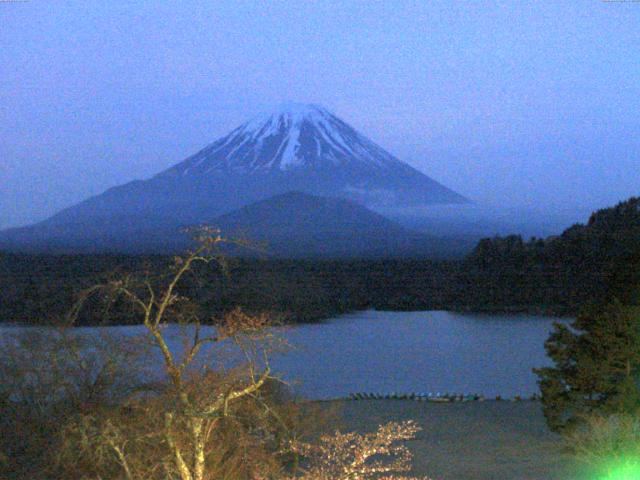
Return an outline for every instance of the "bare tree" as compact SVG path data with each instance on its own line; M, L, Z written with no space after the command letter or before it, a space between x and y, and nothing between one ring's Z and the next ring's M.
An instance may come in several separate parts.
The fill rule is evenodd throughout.
M225 265L218 248L225 241L217 231L202 227L196 233L197 247L183 256L175 257L171 273L160 288L148 279L128 277L92 287L83 292L70 317L75 318L86 301L94 295L108 295L111 299L124 298L133 305L140 316L140 321L152 343L160 351L162 366L168 380L161 397L146 396L142 402L138 399L129 404L148 412L149 404L162 410L162 441L169 453L169 458L158 459L157 464L162 464L166 475L172 478L175 474L182 480L203 480L212 477L207 469L211 438L223 419L229 417L233 404L248 398L260 402L258 393L272 377L266 354L256 359L260 349L255 347L258 336L268 335L269 319L263 315L249 315L238 309L227 314L217 324L215 329L205 328L197 310L189 299L178 293L178 287L186 275L194 272L196 265ZM94 420L81 423L81 434L94 439L90 444L110 449L127 479L138 478L131 464L129 452L134 443L126 430L113 421L103 422ZM233 340L246 357L245 368L220 374L198 360L199 355L224 340ZM182 331L189 336L181 349L172 348L167 326L171 321L189 326ZM158 435L157 427L142 430L148 438ZM265 402L264 412L275 413ZM157 417L157 409L152 414L146 413L148 417ZM165 405L158 405L159 399Z
M55 327L37 328L25 327L6 332L0 340L0 423L0 478L29 478L41 476L51 467L51 459L56 449L56 440L62 427L79 415L85 415L100 405L115 404L130 396L135 382L135 375L128 366L143 354L144 349L132 339L118 339L95 332L84 332Z

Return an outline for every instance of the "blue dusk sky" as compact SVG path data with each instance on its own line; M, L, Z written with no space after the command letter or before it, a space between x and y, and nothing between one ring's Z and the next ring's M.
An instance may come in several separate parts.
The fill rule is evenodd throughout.
M31 223L112 186L150 176L178 162L262 110L286 101L308 102L322 105L401 159L481 205L575 212L603 207L640 192L640 3L590 0L556 1L255 1L30 1L0 1L0 228Z

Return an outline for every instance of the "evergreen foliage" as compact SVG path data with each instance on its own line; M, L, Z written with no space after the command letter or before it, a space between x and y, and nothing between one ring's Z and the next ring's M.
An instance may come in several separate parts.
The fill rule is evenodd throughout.
M582 314L569 326L557 323L545 346L548 354L556 366L533 370L539 377L544 414L551 429L557 431L565 430L579 423L583 419L592 414L633 414L640 410L640 308L621 304L618 300L600 308L592 307Z
M536 306L543 310L561 314L578 314L583 306L591 303L604 304L612 298L618 298L624 303L635 303L636 286L640 285L640 196L620 203L614 207L601 210L593 213L586 225L573 225L560 235L541 239L533 238L527 242L517 235L482 240L471 255L465 259L454 283L458 285L457 296L471 310L498 310L508 307L513 310L525 310L529 307Z

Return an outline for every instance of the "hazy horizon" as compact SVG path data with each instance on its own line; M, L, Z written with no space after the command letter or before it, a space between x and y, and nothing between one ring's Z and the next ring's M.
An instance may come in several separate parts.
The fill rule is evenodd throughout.
M585 212L608 206L639 193L640 109L639 3L597 2L562 4L479 2L472 5L449 2L371 4L362 2L325 2L288 5L247 2L207 5L196 2L107 5L92 1L62 5L33 1L29 2L0 2L0 86L0 229L32 223L116 185L151 176L179 162L265 108L287 101L321 104L395 156L491 211L502 208L584 220Z

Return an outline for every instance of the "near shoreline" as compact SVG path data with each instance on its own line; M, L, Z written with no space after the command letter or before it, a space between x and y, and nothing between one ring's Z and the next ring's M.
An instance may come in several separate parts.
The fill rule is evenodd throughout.
M489 400L483 402L441 403L417 402L409 400L362 400L358 401L327 401L311 403L329 411L337 409L336 419L322 428L322 432L331 432L338 428L342 431L370 432L378 425L392 421L415 420L422 428L415 439L408 444L414 454L412 475L426 475L435 480L582 480L588 477L585 467L577 463L563 445L561 437L547 430L539 401L514 402Z

